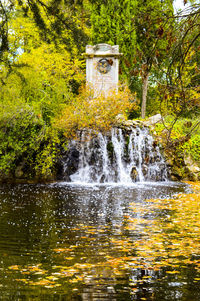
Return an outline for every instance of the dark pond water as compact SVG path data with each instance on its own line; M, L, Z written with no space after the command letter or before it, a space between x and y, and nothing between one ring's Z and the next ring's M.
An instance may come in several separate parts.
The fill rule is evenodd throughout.
M176 194L188 190L187 186L182 184L143 184L126 187L120 186L80 186L61 183L48 185L1 185L0 190L0 300L99 300L153 300L160 301L169 300L200 301L200 293L197 279L198 275L193 265L186 267L178 267L178 274L166 273L166 267L152 269L146 259L136 250L137 243L144 239L148 239L146 230L156 220L163 220L173 213L165 209L150 209L148 200L158 198L169 198ZM131 219L138 221L132 228L127 225ZM151 258L152 262L156 258L153 253Z

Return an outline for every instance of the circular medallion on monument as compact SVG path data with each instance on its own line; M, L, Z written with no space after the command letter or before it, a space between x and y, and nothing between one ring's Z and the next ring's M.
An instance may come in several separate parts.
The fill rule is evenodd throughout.
M97 64L97 69L100 73L104 74L108 73L111 69L111 65L108 60L109 59L100 59Z

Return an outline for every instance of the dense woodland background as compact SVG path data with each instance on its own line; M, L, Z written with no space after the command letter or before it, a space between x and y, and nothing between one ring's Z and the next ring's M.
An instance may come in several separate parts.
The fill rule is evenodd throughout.
M0 162L0 176L16 176L16 168L21 164L29 173L29 177L47 178L52 175L60 150L66 143L66 139L72 138L78 129L86 127L104 131L111 127L118 113L123 113L129 118L142 118L159 113L163 116L163 122L157 126L156 131L162 137L165 148L175 148L177 153L187 152L195 162L200 163L200 40L200 2L183 0L188 7L178 13L174 12L172 0L113 0L109 1L101 0L1 0L0 5ZM82 55L86 45L97 43L118 44L123 55L120 65L120 92L116 95L112 94L106 99L102 96L95 100L85 89L85 60Z

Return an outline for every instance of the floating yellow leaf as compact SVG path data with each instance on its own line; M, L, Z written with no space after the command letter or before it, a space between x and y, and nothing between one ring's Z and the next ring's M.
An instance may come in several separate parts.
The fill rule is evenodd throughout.
M58 253L67 252L71 251L71 249L67 248L57 248L59 249L54 249L52 250Z
M8 267L10 270L19 270L19 266L18 265L15 265Z
M21 282L28 283L30 282L26 279L16 279L16 281Z
M53 276L49 276L45 278L53 281L59 280L58 279L58 278Z
M181 272L178 271L166 271L166 273L171 274L176 274Z
M53 284L53 282L48 280L49 279L43 279L37 282L32 282L32 285L38 285L41 286L39 285L44 286L48 285Z

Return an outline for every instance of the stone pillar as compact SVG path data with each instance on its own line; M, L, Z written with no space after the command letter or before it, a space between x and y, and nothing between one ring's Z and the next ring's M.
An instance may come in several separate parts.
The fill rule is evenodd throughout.
M86 79L87 85L92 91L94 97L101 95L107 96L109 92L115 91L116 93L118 90L118 85L119 63L119 58L122 54L119 51L119 45L112 46L107 44L98 44L94 46L88 45L86 47L86 53L84 54L86 57Z

